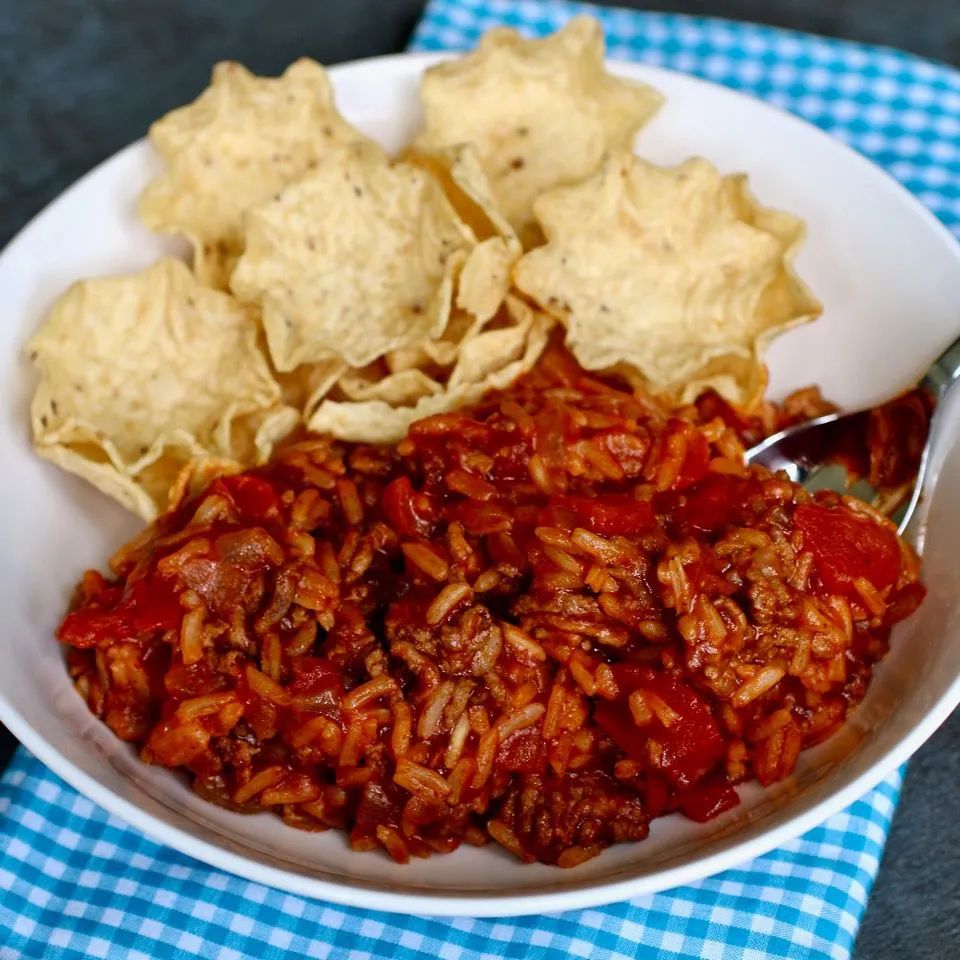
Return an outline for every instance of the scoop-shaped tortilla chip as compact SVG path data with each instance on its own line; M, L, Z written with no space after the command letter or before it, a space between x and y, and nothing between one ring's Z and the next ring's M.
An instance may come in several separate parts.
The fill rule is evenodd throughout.
M523 252L514 229L499 208L476 148L473 144L467 143L437 149L431 152L411 150L407 156L409 162L428 171L439 183L458 215L480 242L468 255L458 279L456 306L481 322L486 322L499 310L510 287L512 268ZM424 344L425 352L430 355L429 344Z
M440 337L424 341L417 345L392 351L382 359L387 371L392 374L415 368L436 373L445 370L449 370L456 361L462 342L467 335L485 323L466 311L455 308L452 312L446 328Z
M759 352L773 336L820 313L820 305L791 269L792 258L803 235L803 222L786 214L761 208L747 191L744 177L723 177L705 160L695 158L675 168L659 168L624 151L610 156L600 171L582 184L558 189L539 198L535 207L548 243L526 254L515 268L515 284L566 325L568 346L585 369L600 369L624 363L640 371L653 389L688 401L711 385L733 402L746 407L757 401L764 383Z
M478 244L468 255L458 278L456 302L457 307L472 314L478 321L484 322L493 317L503 302L511 283L511 273L522 252L516 239L501 237L491 237Z
M352 369L340 359L332 355L325 359L298 367L294 371L277 373L276 376L282 390L283 402L300 411L304 420L308 419L320 402L347 371Z
M381 400L392 406L404 406L414 404L424 397L438 394L443 391L443 386L436 380L419 369L413 368L392 373L383 373L381 362L365 368L348 370L337 382L338 390L348 399L354 401Z
M373 150L373 144L339 115L334 105L332 89L324 69L314 61L302 58L291 65L280 78L257 77L238 63L225 62L215 65L211 84L193 103L175 110L152 125L149 137L165 161L165 172L148 185L140 201L140 215L147 227L163 233L183 233L195 246L195 271L206 282L225 289L230 272L243 247L243 213L252 207L260 205L312 168L320 159L350 143L363 140Z
M167 257L137 275L77 282L58 300L45 323L28 347L41 378L30 409L37 452L83 477L149 521L167 506L169 493L181 471L190 463L227 471L267 459L274 443L296 425L297 413L281 404L281 393L258 342L255 313L226 294L201 285L184 263Z
M479 240L498 237L516 240L516 233L499 207L476 145L468 142L428 149L414 147L408 150L404 159L411 163L428 171L439 183L460 217L470 228Z
M436 380L437 390L423 395L411 403L397 406L386 399L326 399L308 421L308 429L320 433L328 433L345 440L378 443L398 442L414 421L475 402L490 390L503 389L532 368L545 346L553 321L548 315L532 309L522 300L509 295L502 312L502 325L494 322L487 330L483 324L474 323L460 345L457 360L442 386ZM388 376L386 382L410 372L405 371ZM338 385L334 392L339 398L347 395Z
M427 127L414 144L415 151L429 151L455 144L474 144L499 206L528 247L540 236L533 217L533 201L542 191L583 179L596 169L608 149L630 146L637 130L656 112L663 99L652 87L613 76L605 71L603 34L598 23L589 17L576 17L554 35L530 41L507 27L488 31L473 53L428 69L420 86Z
M475 145L468 143L441 149L432 155L419 154L419 161L437 177L461 219L469 226L480 242L468 255L458 280L456 305L483 323L489 320L500 309L511 283L512 268L523 252L515 231L499 208Z
M513 378L528 371L527 360L531 365L539 357L540 348L534 353L531 347L531 340L542 349L546 341L541 337L554 323L549 316L534 310L525 302L514 296L508 296L505 306L491 322L474 325L460 343L458 353L446 382L447 391L454 391L477 384L489 384L485 389L499 389L510 384L501 373L508 368L513 371ZM514 366L520 360L521 368Z
M445 330L454 296L455 278L476 241L471 231L459 218L436 180L423 170L406 163L388 164L379 154L362 147L329 155L311 172L272 201L247 214L246 249L230 281L239 299L261 304L268 345L275 366L282 371L335 356L358 368L389 352L439 335Z

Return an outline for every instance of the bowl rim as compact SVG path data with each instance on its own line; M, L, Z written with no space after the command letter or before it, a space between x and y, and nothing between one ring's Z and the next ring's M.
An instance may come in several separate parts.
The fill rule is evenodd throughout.
M864 795L911 756L932 735L960 702L960 674L957 675L922 719L899 735L893 747L852 781L813 803L800 797L785 802L798 808L793 815L756 836L733 842L711 854L644 875L609 881L601 877L570 884L568 888L494 895L487 893L449 893L440 888L427 894L398 892L360 883L346 877L339 883L290 871L238 854L163 820L110 790L47 742L0 691L0 720L32 754L76 790L147 836L220 870L291 893L348 907L431 916L506 917L594 907L665 890L698 880L762 855L803 834ZM611 71L655 82L658 77L683 77L683 81L750 101L751 108L800 128L805 136L825 140L904 205L944 242L960 268L960 240L912 193L873 162L842 141L800 117L742 91L678 71L637 62L607 60ZM416 72L458 53L454 51L401 53L350 61L327 68L332 80L348 82L351 70L394 66L400 63ZM144 146L146 139L141 137L90 169L33 216L0 252L0 258L29 234L36 223L86 182L111 165Z

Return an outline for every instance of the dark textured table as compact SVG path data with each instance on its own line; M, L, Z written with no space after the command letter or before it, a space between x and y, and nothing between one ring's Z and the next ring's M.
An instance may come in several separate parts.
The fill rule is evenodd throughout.
M422 0L230 0L0 0L0 243L5 243L28 219L80 175L144 132L149 123L168 109L191 99L206 83L212 63L225 57L240 60L256 71L275 73L301 54L329 63L402 50L419 13ZM884 860L857 945L858 958L909 958L937 960L960 955L960 712L913 759ZM680 0L619 5L745 19L887 45L960 64L960 0ZM0 727L0 767L16 744Z

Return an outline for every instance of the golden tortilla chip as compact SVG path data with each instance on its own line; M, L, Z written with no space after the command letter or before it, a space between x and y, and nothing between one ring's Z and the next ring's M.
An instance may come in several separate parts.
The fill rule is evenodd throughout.
M461 342L457 357L447 381L447 389L452 392L471 384L506 384L500 372L510 367L525 356L530 356L534 362L538 355L529 354L531 336L535 344L539 342L541 327L544 331L553 323L549 317L530 308L527 303L511 295L496 320L501 321L488 324L475 324Z
M491 237L478 244L468 255L458 278L456 301L457 307L471 314L481 323L491 319L503 303L511 284L511 273L522 252L517 240L505 237Z
M767 367L752 357L725 355L710 360L695 379L667 391L659 391L661 398L670 404L680 406L694 403L701 394L713 389L722 396L732 400L735 406L743 411L754 412L763 401L768 382ZM651 388L650 381L635 368L624 364L609 368L609 372L618 376L633 388L647 395Z
M723 177L705 160L695 158L675 168L659 168L623 151L609 157L600 172L584 183L556 190L537 199L536 210L548 243L526 254L514 273L516 285L566 325L568 346L585 369L600 369L623 363L639 369L652 389L689 400L708 386L714 386L728 399L742 406L756 401L762 379L760 351L773 336L820 313L820 305L791 269L791 262L804 230L801 220L759 207L747 191L744 177Z
M512 309L500 311L504 322L497 324L478 320L462 312L455 313L450 323L459 335L448 340L449 328L443 339L425 341L422 346L401 357L395 353L364 368L347 370L338 380L336 386L337 399L356 401L381 400L394 407L412 406L425 397L437 395L469 383L481 382L521 356L532 325L533 313L522 301L514 301ZM400 360L407 365L398 369L393 366Z
M589 17L576 17L555 35L530 41L507 27L487 32L473 53L428 69L420 86L427 127L414 144L415 150L429 152L452 144L469 143L476 147L500 209L529 248L540 236L533 215L533 202L542 191L581 180L595 171L608 149L629 148L638 129L657 111L663 97L649 86L614 76L605 71L603 34L599 24Z
M334 105L332 89L323 67L311 60L302 58L290 66L280 78L256 77L238 63L225 62L215 65L210 86L192 103L171 112L151 126L150 138L166 162L165 172L148 186L140 199L140 216L149 228L162 233L183 233L195 246L195 272L207 283L225 289L232 269L243 248L243 216L246 210L264 203L331 153L347 144L363 140L373 150L373 144L340 116Z
M515 232L498 207L474 144L458 144L431 152L413 151L408 154L409 162L428 171L440 184L458 215L480 242L468 255L458 279L456 306L482 322L486 322L499 310L510 287L512 268L523 252Z
M275 442L296 424L297 413L281 405L281 392L258 345L258 330L253 312L224 293L202 286L184 263L167 257L137 275L77 282L58 301L28 348L41 377L31 407L34 442L39 453L86 479L149 521L166 507L168 494L185 465L192 462L225 471L267 459Z
M331 356L313 363L301 365L292 371L276 373L276 378L281 386L283 402L301 412L304 419L308 419L321 400L325 398L335 384L350 368L339 358Z
M277 199L253 211L247 217L246 249L232 276L231 286L241 300L261 303L270 356L279 371L337 356L353 367L362 367L388 352L441 334L446 326L454 296L455 278L476 238L460 220L438 184L427 172L405 163L390 164L364 148L328 155L311 173L286 189Z
M433 375L442 377L443 371L449 371L457 359L464 338L487 323L487 320L478 320L474 315L454 307L446 328L440 337L426 340L417 345L392 351L384 356L383 360L389 373L395 373L414 368L429 371Z
M458 143L439 147L426 151L422 147L409 150L405 160L428 171L439 183L460 217L480 240L496 237L515 239L517 234L499 208L477 148L473 143Z
M301 422L301 415L298 409L287 405L272 407L263 413L249 416L240 421L233 430L231 447L235 458L243 465L262 464L268 461L275 446L290 434ZM252 451L249 445L252 439Z
M350 369L337 382L338 390L348 399L352 401L380 400L392 406L405 406L417 403L421 398L438 394L443 391L443 385L419 369L413 368L392 373L387 373L381 369L381 363L357 370Z
M413 422L428 416L453 410L477 401L490 390L503 389L532 368L545 347L552 319L514 297L508 297L505 307L512 325L485 332L478 328L465 338L456 366L442 392L424 396L411 405L396 406L382 400L353 401L328 399L321 404L306 426L312 431L330 434L344 440L378 443L391 443L401 440Z

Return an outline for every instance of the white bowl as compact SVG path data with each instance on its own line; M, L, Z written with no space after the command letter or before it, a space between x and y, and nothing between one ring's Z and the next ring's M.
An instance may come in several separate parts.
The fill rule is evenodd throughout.
M803 755L793 778L771 789L745 786L740 807L703 826L676 816L656 821L647 842L616 847L572 871L519 863L495 847L472 848L399 867L378 853L352 853L340 833L301 834L267 814L247 818L205 804L173 772L145 766L91 714L69 684L61 650L52 635L74 583L87 565L98 566L138 524L90 488L34 456L29 445L27 407L33 381L21 348L56 296L74 279L139 269L171 246L138 226L133 202L156 164L148 146L140 141L101 165L42 212L0 256L0 288L3 292L0 453L2 643L6 667L0 673L0 718L31 751L77 789L147 834L192 856L250 879L341 904L419 914L504 916L598 905L694 880L754 857L801 833L857 798L916 750L960 700L960 592L954 546L960 539L960 454L946 457L931 508L924 574L930 593L919 613L899 629L865 701L839 735ZM815 128L743 95L679 74L636 65L612 64L617 72L651 82L667 95L666 107L639 139L643 155L669 164L700 153L726 171L747 171L760 201L802 215L810 227L798 268L826 305L822 320L781 337L770 353L772 396L813 382L845 407L877 401L910 384L957 331L960 309L960 246L915 199L870 163ZM419 123L416 89L419 74L437 57L418 55L374 59L331 70L342 110L355 123L393 149L407 141Z

